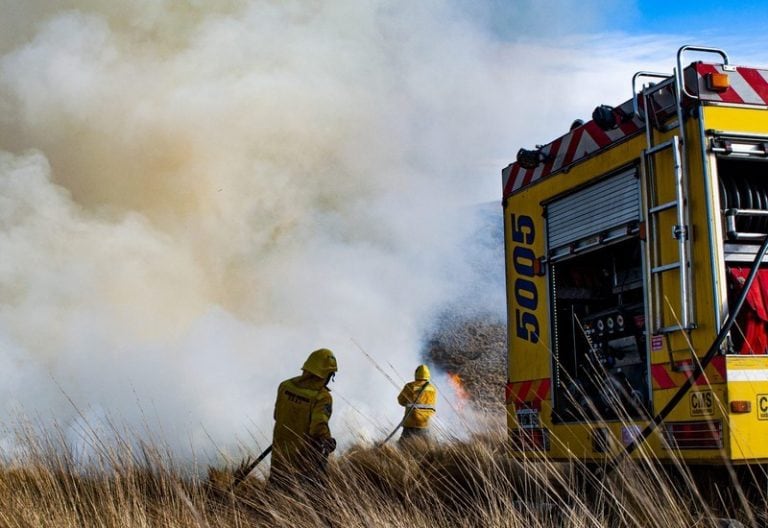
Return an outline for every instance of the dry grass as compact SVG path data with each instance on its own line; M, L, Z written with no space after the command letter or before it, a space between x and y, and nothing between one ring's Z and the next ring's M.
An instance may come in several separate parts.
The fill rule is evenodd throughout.
M251 477L234 492L227 490L231 472L212 470L209 477L192 475L174 466L170 457L155 449L130 449L125 442L118 448L102 447L87 464L75 463L76 458L53 439L40 442L27 435L28 449L22 461L8 461L0 474L0 527L146 527L345 526L435 527L440 526L533 527L566 526L696 527L718 526L717 517L735 517L749 526L764 523L765 495L751 492L751 502L743 501L727 473L718 486L706 486L700 491L694 483L705 480L684 470L664 468L652 462L626 464L606 477L593 469L571 464L512 459L505 453L501 436L477 436L466 442L416 446L412 449L353 447L333 458L329 466L328 481L322 492L305 486L283 491L266 487L262 477Z

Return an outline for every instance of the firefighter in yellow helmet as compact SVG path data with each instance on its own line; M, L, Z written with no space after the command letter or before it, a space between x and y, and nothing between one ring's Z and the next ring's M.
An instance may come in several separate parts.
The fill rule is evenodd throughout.
M274 412L275 425L273 433L272 456L270 479L270 484L285 485L295 474L306 482L318 484L323 477L328 456L336 448L336 442L329 429L329 422L332 412L332 397L327 386L337 371L337 361L331 350L323 348L311 353L303 365L301 375L284 381L279 385Z
M430 373L427 365L419 365L415 372L415 380L406 384L403 388L398 397L399 404L405 407L405 416L400 441L414 437L429 437L429 421L436 411L435 406L438 392L430 382Z

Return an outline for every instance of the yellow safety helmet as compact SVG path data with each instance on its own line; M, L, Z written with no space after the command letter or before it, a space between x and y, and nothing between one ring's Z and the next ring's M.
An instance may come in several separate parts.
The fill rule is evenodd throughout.
M430 380L430 372L427 366L423 364L418 366L415 372L415 380Z
M302 369L324 379L328 377L329 375L337 372L337 361L331 350L323 348L313 351L304 363Z

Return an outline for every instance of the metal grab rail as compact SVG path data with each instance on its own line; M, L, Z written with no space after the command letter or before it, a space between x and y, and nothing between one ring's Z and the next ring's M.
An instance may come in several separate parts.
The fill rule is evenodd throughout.
M723 49L708 47L688 45L682 47L678 50L677 57L677 67L675 73L678 94L683 94L690 98L695 99L698 97L688 92L685 86L683 75L682 58L685 51L692 51L706 53L712 53L720 55L723 59L723 65L727 70L730 63L727 53Z
M636 83L637 79L641 77L663 79L667 79L672 76L668 74L646 71L639 71L634 74L632 78L633 107L633 115L640 119L644 119L644 115L641 115L639 111L637 84Z

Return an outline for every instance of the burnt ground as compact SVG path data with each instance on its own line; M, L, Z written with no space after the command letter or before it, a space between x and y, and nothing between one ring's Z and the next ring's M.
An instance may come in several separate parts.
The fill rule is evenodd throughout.
M446 312L439 316L436 323L425 342L425 355L432 364L448 372L458 374L462 380L465 388L477 408L492 411L504 410L504 388L506 381L506 325L503 320L488 314L473 315L469 316Z
M460 376L476 408L504 413L504 388L506 381L507 362L506 345L506 289L505 285L503 220L500 204L493 202L478 205L467 212L474 222L475 230L459 244L464 250L466 268L459 275L462 284L455 298L445 303L424 338L423 355L429 362L437 367ZM446 287L453 288L457 285L452 283Z

